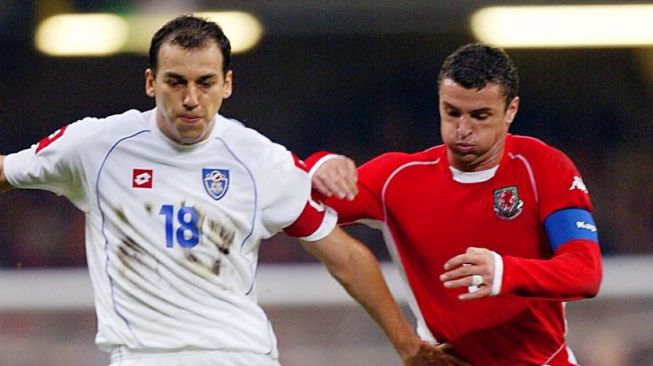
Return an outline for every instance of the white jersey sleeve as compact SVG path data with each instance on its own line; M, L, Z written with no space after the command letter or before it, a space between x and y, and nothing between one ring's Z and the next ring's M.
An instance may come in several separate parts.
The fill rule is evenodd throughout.
M87 118L62 127L29 148L7 156L5 162L5 174L9 183L15 188L40 189L47 190L66 197L78 207L84 211L88 209L88 197L84 184L85 178L82 166L83 155L87 149L86 143L91 140L93 135L101 132L101 120L93 118Z

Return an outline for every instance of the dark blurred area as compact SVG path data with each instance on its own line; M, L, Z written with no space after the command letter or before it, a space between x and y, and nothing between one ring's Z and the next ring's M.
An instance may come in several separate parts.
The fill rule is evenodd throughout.
M343 2L265 1L184 1L182 9L178 1L86 1L61 2L78 11L110 11L116 9L145 11L159 4L180 13L207 8L248 10L260 18L266 30L261 43L251 51L233 56L234 93L221 112L247 124L302 156L324 149L348 155L359 164L388 150L417 151L439 143L436 77L444 57L462 44L476 41L468 31L468 16L478 2L466 0L453 2L424 1L404 2L382 1ZM602 249L606 255L653 254L653 50L641 48L606 49L508 49L519 69L521 78L521 106L511 132L533 136L565 151L577 165L592 196ZM5 154L26 148L63 125L88 116L102 117L132 108L145 110L155 105L144 93L145 56L125 54L103 58L63 58L43 56L33 48L32 33L36 21L42 14L46 1L0 0L0 83L3 87L0 99L0 153ZM62 198L48 192L14 191L0 195L0 267L85 266L83 214ZM312 260L293 239L279 235L263 243L261 257L263 262L291 262ZM352 228L352 233L366 242L382 258L388 258L380 235L365 228Z

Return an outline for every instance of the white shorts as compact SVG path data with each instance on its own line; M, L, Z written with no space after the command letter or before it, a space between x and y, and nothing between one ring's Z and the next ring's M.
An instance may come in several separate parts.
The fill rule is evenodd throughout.
M180 352L161 353L139 352L132 352L128 353L120 352L112 352L110 366L250 366L254 365L259 366L280 366L279 361L271 356L265 355L242 352L216 351L178 351Z

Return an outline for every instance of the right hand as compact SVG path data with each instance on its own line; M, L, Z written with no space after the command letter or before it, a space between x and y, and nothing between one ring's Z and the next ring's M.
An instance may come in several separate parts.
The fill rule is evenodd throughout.
M336 196L341 199L353 200L358 192L357 185L358 177L355 164L353 160L344 156L339 156L328 160L321 165L314 173L312 179L312 187L316 189L321 193L327 197Z
M434 345L423 341L422 343L417 351L414 355L404 358L403 363L404 366L471 366L471 364L446 352L452 348L450 344L445 343Z

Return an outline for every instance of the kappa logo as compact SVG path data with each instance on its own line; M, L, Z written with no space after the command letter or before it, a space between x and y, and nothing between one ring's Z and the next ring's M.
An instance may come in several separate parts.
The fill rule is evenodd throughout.
M132 178L132 188L142 188L151 189L153 182L153 169L133 169Z
M576 223L576 227L579 229L583 229L588 230L592 232L597 232L597 229L595 225L591 223L588 223L584 221L577 221Z
M230 178L229 177L229 170L227 169L203 168L202 170L203 184L206 191L213 199L218 200L222 198L226 194L229 187Z
M588 190L581 177L577 176L574 176L573 179L571 186L569 188L570 192L572 190L577 189L585 193L588 193Z
M519 197L517 187L513 186L502 188L494 191L494 213L500 218L506 220L511 220L520 215L523 209L523 202Z

